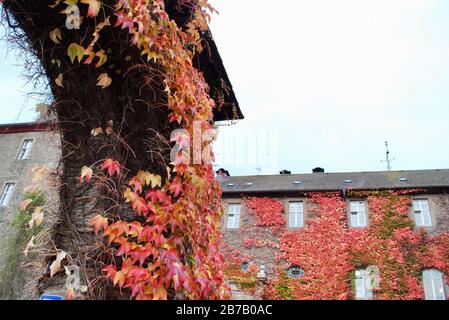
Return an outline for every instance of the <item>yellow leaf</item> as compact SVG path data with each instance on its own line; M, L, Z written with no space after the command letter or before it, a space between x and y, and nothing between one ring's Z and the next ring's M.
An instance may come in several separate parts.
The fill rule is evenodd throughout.
M102 135L104 133L102 128L100 127L93 129L91 132L92 135L95 136Z
M97 79L97 86L101 86L102 89L104 89L112 84L112 80L108 75L107 73L102 73Z
M59 28L56 28L49 33L50 39L54 42L58 44L60 44L60 40L62 40L62 36L61 32Z
M153 297L153 300L167 300L167 291L165 287L161 285L155 290Z
M40 207L36 207L33 213L30 222L29 220L29 225L30 229L33 228L34 225L38 226L42 223L43 217L43 213Z
M69 6L75 5L79 3L77 2L80 0L66 0L63 2Z
M97 16L101 7L101 2L100 2L97 0L80 0L81 3L87 4L89 5L88 10L87 16L89 17L93 17Z
M141 183L149 186L153 188L160 186L161 186L161 176L152 174L146 171L139 171L137 175L137 177Z
M128 187L124 193L124 197L126 201L125 202L127 203L135 201L137 198L136 194L129 188Z
M83 182L84 178L86 178L87 182L90 182L92 178L93 172L92 168L85 166L83 166L81 170L81 173L80 182Z
M157 175L152 175L151 184L152 184L152 188L159 187L161 187L161 176Z
M118 283L120 287L123 287L125 280L125 276L123 272L124 271L119 271L115 273L113 281L114 285L116 285Z
M59 75L55 80L56 85L58 85L60 87L64 87L63 84L63 76L64 75L60 74Z
M36 246L34 242L34 241L36 238L36 237L34 234L28 243L24 251L23 252L26 258L29 252L30 248L32 248Z
M98 68L104 64L105 62L106 64L107 59L107 55L106 55L104 50L102 50L98 52L95 54L98 58L99 56L99 60L95 66L97 67L95 68Z
M47 104L41 103L36 106L36 110L39 114L40 112L40 116L43 117L47 114L49 108Z
M62 260L66 257L67 253L61 250L62 251L58 252L56 259L50 266L50 277L53 277L61 268L61 264Z

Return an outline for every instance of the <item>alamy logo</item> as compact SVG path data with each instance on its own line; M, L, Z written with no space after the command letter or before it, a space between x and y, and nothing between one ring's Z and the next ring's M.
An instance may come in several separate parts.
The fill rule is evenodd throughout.
M69 5L66 10L66 17L67 15L66 22L66 26L67 30L80 29L81 21L80 10L78 6L76 5Z
M213 163L213 159L212 142L217 138L217 129L209 129L203 130L202 127L201 122L197 121L193 125L193 137L191 137L188 131L184 129L179 129L172 132L170 139L171 142L175 142L175 146L171 149L170 160L176 164L190 164L199 165L204 164L208 165Z

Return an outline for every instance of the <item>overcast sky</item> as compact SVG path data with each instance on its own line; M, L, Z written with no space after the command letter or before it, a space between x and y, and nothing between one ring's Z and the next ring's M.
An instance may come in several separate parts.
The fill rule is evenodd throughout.
M222 129L216 145L217 167L225 167L234 175L273 173L286 168L296 173L310 172L313 167L322 166L328 172L384 170L386 165L380 161L385 157L385 140L389 141L393 159L392 166L396 170L449 168L449 11L449 0L276 0L211 0L221 14L213 17L211 28L246 120ZM0 46L0 122L5 123L32 120L35 101L24 102L24 93L28 90L11 54L5 60L6 50L3 42Z

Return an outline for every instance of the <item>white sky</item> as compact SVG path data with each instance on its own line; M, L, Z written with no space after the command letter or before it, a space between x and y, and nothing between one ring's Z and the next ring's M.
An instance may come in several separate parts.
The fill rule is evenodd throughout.
M217 167L225 167L234 175L257 174L255 167L260 167L263 173L275 173L283 168L297 173L310 172L313 167L322 166L329 172L383 170L386 166L379 161L385 157L384 141L390 141L394 169L428 169L449 167L449 0L276 0L210 0L221 13L213 18L211 28L246 120L222 129L216 147ZM24 80L19 77L21 69L13 66L16 60L11 54L5 59L5 43L0 43L0 124L33 120L35 100L24 103L24 94L30 87L23 87ZM270 163L254 154L263 151L258 146L272 146ZM270 135L274 140L270 145L262 141ZM259 143L250 143L251 139L259 139Z

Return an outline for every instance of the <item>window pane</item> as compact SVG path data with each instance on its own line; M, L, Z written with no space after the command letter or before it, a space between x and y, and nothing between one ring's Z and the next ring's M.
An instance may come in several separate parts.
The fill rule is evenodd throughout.
M350 201L350 226L353 227L363 227L367 226L367 221L365 209L365 202L363 201Z
M239 228L240 222L240 214L236 214L234 220L234 228L237 228L235 229Z
M430 214L428 211L423 211L423 225L426 226L432 226Z
M416 211L421 211L421 201L419 200L414 200L413 202L413 206Z
M360 270L356 270L355 275L355 291L356 299L362 300L366 300L374 298L373 297L372 286L370 286L371 282L371 277L367 269L361 269Z
M357 227L358 225L358 216L357 212L351 212L351 226L353 227Z
M289 226L291 227L295 227L296 221L295 213L291 212L289 214Z
M423 222L422 213L421 211L415 211L415 222L417 226L423 226Z
M424 270L423 273L423 283L425 295L425 300L446 300L446 297L444 285L444 274L437 270Z
M364 281L363 277L357 277L355 280L356 294L356 298L359 299L364 299L365 297L365 290Z
M304 220L303 213L302 211L298 213L297 223L297 227L302 228L304 225Z
M5 206L7 206L11 198L14 191L15 184L13 183L6 183L1 195L0 196L0 205Z
M33 140L31 139L26 139L28 140L24 140L23 144L22 144L18 159L23 160L27 159L29 155L31 148Z
M295 228L299 228L303 226L303 203L298 201L294 201L296 202L289 202L289 227Z
M366 213L363 211L359 213L359 226L362 227L366 226L367 225L366 220Z
M233 214L229 214L228 216L227 223L227 227L230 228L234 228L234 216Z
M413 200L413 204L415 215L415 222L417 226L432 226L432 224L429 207L428 200L422 199L418 200Z
M234 229L239 228L239 224L240 216L241 205L239 204L229 204L228 207L228 211L227 228Z
M429 205L427 200L422 200L421 202L422 214L423 218L423 222L424 226L432 226L430 214Z

